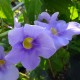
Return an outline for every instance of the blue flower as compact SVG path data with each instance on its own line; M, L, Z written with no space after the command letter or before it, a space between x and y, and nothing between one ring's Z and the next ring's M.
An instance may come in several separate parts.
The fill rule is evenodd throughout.
M35 69L39 64L40 62L40 56L46 58L50 58L56 51L53 40L52 39L46 32L44 28L36 25L31 25L25 24L25 26L23 27L18 28L14 28L14 29L9 31L8 35L9 43L12 47L12 49L7 56L7 60L12 61L10 62L17 64L15 63L21 62L22 64L27 70L28 71Z
M18 76L19 78L19 73L17 68L11 63L9 61L8 62L4 53L4 49L1 45L0 47L0 80L17 80Z
M62 47L67 45L68 44L71 39L72 41L72 36L75 35L80 34L80 24L76 22L71 22L67 23L63 20L58 20L58 18L59 12L55 12L51 17L47 12L43 12L38 16L38 20L34 21L34 24L37 25L41 26L45 28L47 29L45 30L48 30L49 35L52 37L56 48L56 50Z

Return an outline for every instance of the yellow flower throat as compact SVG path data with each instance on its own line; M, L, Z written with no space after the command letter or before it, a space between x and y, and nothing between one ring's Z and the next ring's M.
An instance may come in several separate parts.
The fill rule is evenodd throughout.
M5 61L4 60L0 60L0 66L4 65L5 63Z
M28 37L24 39L23 43L23 47L26 49L31 49L32 47L32 43L33 39L29 37Z
M53 28L51 28L51 30L52 34L57 35L57 30Z

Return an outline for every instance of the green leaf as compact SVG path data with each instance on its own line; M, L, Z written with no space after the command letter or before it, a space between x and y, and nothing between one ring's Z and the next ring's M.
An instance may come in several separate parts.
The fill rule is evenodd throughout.
M35 80L33 79L38 80L45 80L43 79L48 80L44 78L48 77L47 68L48 70L48 64L47 60L46 60L43 58L41 58L41 61L38 67L34 70L30 72L30 76L31 80Z
M68 8L70 9L70 13L71 14L70 17L72 20L76 19L78 16L78 9L77 11L76 7L72 6Z
M24 14L20 14L18 18L18 21L22 23L24 22L23 15Z
M38 15L41 11L41 5L42 5L40 0L24 0L25 5L27 13L27 16L29 23L33 24L34 20L36 19Z
M64 66L68 63L70 55L69 52L66 51L66 50L62 48L56 52L50 59L52 67L54 73L56 74L64 69Z
M17 1L22 2L24 0L19 0Z
M1 32L0 37L3 37L7 35L9 31L6 31L2 33Z
M5 14L3 12L0 7L0 18L6 18Z
M13 25L14 19L13 18L13 14L10 4L10 0L0 0L0 12L2 12L2 15L3 17L0 16L0 18L4 18L4 15L6 17L6 21L9 25Z
M68 8L70 6L72 6L72 4L71 0L41 0L43 3L42 7L42 11L46 11L50 13L51 14L53 14L55 12L59 12L60 14L60 19L67 20L65 21L70 21L70 12Z

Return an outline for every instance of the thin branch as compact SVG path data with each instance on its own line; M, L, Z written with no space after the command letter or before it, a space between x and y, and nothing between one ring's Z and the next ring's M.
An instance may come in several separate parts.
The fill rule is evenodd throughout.
M19 3L17 6L16 6L12 8L12 11L14 11L18 9L18 8L24 4L24 2Z
M20 75L28 79L30 78L27 76L27 75L20 72L19 73Z
M53 78L55 78L55 75L53 71L52 66L50 60L51 59L48 59L49 65Z

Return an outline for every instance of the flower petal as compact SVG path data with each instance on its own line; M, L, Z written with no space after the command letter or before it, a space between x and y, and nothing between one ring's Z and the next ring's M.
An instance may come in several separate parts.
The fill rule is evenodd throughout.
M56 21L55 25L54 23L52 27L56 29L59 33L65 31L68 26L68 25L65 21L61 20L57 20L59 21Z
M49 28L49 24L38 21L34 21L34 24L40 26L48 29Z
M4 80L4 75L0 70L0 80Z
M45 47L40 47L42 48L38 49L39 55L40 56L47 59L51 57L53 54L54 56L54 54L56 51L56 49L52 48L54 49L52 49Z
M19 76L19 72L17 68L15 66L11 65L12 66L9 65L8 67L8 64L5 72L3 75L3 79L0 80L17 80ZM0 76L1 76L1 75L0 74Z
M23 59L21 61L22 65L26 68L27 71L30 71L34 69L38 66L40 62L40 58L38 57L37 52L33 51L30 52L32 53L25 53Z
M71 33L73 33L73 35L77 35L80 34L80 24L76 22L70 22L69 21L67 30L71 30Z
M68 43L69 45L69 40L65 39L65 38L60 36L59 38L59 36L55 36L54 38L53 36L54 43L57 50L62 47L67 45Z
M4 49L1 45L0 47L0 53L3 53L4 51Z
M43 33L45 30L44 28L37 25L30 25L26 24L24 27L24 32L25 36L29 36L30 37L35 38L39 35Z
M58 19L59 12L56 12L51 16L50 23L52 23Z
M0 48L0 59L3 59L5 55L4 50L4 49L1 45Z
M17 44L18 45L15 45L12 49L5 57L6 60L14 64L16 64L20 62L24 53L24 51L21 45Z
M66 39L71 40L73 39L71 38L75 35L76 35L80 34L80 24L76 22L70 22L69 21L68 26L66 30L67 31L62 32L61 35L62 36Z
M38 40L40 44L40 48L38 48L39 56L41 56L45 58L50 58L56 51L56 49L52 38L46 34L45 33L41 35L39 35Z
M71 31L73 30L68 29L70 30L63 31L65 32L60 33L60 37L61 36L66 39L68 40L72 40L72 36L75 34Z
M50 16L47 12L43 12L38 16L38 20L41 21L44 19L48 22L50 21Z
M20 25L22 24L18 23L18 19L16 18L14 18L14 28L20 28L22 26Z
M23 28L22 27L20 28L14 28L14 29L9 31L8 35L9 45L10 43L12 47L13 46L17 43L23 41Z

